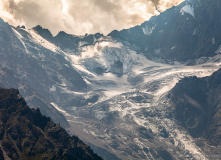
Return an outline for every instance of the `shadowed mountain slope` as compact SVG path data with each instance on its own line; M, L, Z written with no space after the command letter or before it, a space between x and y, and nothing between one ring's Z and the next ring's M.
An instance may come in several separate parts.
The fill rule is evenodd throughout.
M186 61L195 59L203 57L211 57L219 53L219 46L221 43L221 34L220 30L221 22L219 17L221 17L221 1L217 0L186 0L178 6L167 10L158 16L153 16L150 20L145 22L139 26L134 27L129 29L125 29L121 31L114 31L109 34L112 37L123 42L125 45L129 45L133 49L143 54L148 58L155 59L162 59L166 61L172 61L176 60L185 62Z
M44 159L57 160L61 159L72 160L76 159L81 160L98 160L102 158L93 153L89 146L85 145L81 140L74 136L69 136L65 130L58 125L53 123L48 117L42 116L39 109L30 109L27 105L25 101L19 94L18 90L12 89L4 89L0 88L0 158L3 159L11 158L12 159L22 159L26 160L31 159L35 160Z
M217 151L220 149L221 141L221 82L221 69L217 70L219 71L214 72L211 76L203 78L191 77L182 79L176 85L170 92L170 97L173 104L175 108L175 117L188 131L192 137L197 138L203 139L209 144L212 146L216 146L216 148L213 148L212 151ZM205 147L207 145L202 145Z

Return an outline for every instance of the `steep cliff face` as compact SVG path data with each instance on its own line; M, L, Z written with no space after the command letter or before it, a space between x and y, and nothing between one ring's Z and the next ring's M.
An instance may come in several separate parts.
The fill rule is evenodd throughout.
M6 158L14 159L37 159L35 160L44 159L49 159L53 160L64 159L71 160L75 159L96 160L102 159L100 157L93 153L89 146L85 145L81 140L74 136L69 136L65 130L58 125L53 123L48 117L42 116L39 109L30 109L27 105L24 99L19 94L18 90L12 89L4 89L0 88L0 159L8 159Z
M191 77L182 79L170 92L170 97L175 108L175 116L178 121L185 127L194 138L202 138L206 140L210 145L217 146L217 151L221 144L221 138L220 140L221 134L221 69L217 70L219 71L214 72L211 76L203 78Z
M139 26L133 28L127 29L120 31L114 31L109 34L112 37L123 42L131 48L143 54L148 58L155 59L162 59L166 61L175 60L182 61L186 61L195 59L203 57L210 57L215 55L220 52L219 48L221 44L221 35L220 31L221 21L216 18L221 16L221 2L217 0L186 0L178 6L170 9L162 13L158 16L152 17L149 21L145 22Z

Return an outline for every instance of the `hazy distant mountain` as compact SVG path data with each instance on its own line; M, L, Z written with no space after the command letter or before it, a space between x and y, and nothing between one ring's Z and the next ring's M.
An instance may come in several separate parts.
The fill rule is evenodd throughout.
M56 160L60 159L73 160L73 159L80 160L100 160L101 158L95 154L93 152L90 147L86 145L75 136L69 136L66 131L57 124L54 124L48 117L42 116L39 110L31 109L28 107L24 99L19 94L18 90L12 89L4 89L0 88L0 141L0 159L33 159L40 160L38 159Z
M168 99L168 94L178 81L189 76L205 77L210 75L221 67L221 54L220 23L219 19L221 6L219 1L201 0L189 0L164 12L139 26L121 31L114 31L107 36L101 34L78 36L72 35L62 32L53 37L50 31L39 26L32 29L26 29L22 27L13 27L0 20L0 86L18 88L30 107L39 108L43 114L51 117L53 121L60 123L72 134L76 135L86 143L91 145L95 151L105 159L203 159L207 159L205 151L199 146L195 140L196 135L202 131L201 123L194 129L189 128L176 119L174 104ZM184 123L186 119L180 115Z

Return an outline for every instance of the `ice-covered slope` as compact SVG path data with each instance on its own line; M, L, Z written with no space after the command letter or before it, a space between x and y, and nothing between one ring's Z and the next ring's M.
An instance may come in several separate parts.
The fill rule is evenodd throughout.
M68 127L69 125L66 120L64 116L53 107L48 101L51 97L48 93L49 89L48 87L50 83L47 75L45 71L37 60L32 57L33 56L31 51L27 50L28 46L23 39L20 33L17 32L6 23L0 19L0 83L1 87L14 88L18 88L27 101L30 107L39 108L41 109L42 113L46 115L51 117L54 121L54 122L61 123L63 127Z

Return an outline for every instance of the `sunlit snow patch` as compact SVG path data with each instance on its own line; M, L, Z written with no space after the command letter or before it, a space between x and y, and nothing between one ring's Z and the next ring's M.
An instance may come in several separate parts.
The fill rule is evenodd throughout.
M43 38L39 35L33 30L28 30L28 32L32 37L35 43L36 43L46 48L47 49L51 50L52 52L56 52L58 48L58 47L53 44L45 39Z
M23 36L13 28L12 29L17 37L23 45L27 54L28 53L30 52L28 51L26 46L22 39L23 39Z
M192 7L189 5L185 5L180 11L183 16L186 12L187 13L191 15L195 18L194 13L194 9L192 5Z
M52 105L60 112L64 115L66 116L70 116L67 112L59 107L56 103L52 102L51 105Z
M145 35L149 35L152 34L153 30L155 29L156 25L151 27L146 25L144 25L146 26L142 28L142 30Z
M220 54L221 52L221 44L219 47L215 52L216 54Z

